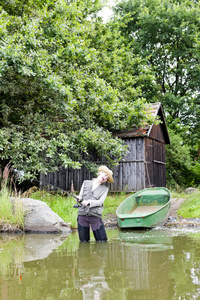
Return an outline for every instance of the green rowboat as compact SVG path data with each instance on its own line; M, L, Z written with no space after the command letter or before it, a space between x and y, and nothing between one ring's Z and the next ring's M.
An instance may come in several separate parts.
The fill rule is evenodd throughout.
M167 220L169 215L171 203L171 194L169 190L160 186L159 188L148 188L138 192L130 196L121 203L117 209L116 212L119 228L127 228L142 227L149 228L163 225Z

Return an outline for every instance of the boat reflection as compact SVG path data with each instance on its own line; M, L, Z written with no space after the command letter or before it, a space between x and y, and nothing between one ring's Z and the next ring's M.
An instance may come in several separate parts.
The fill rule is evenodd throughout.
M173 248L172 243L172 236L170 236L168 231L155 229L153 230L125 230L121 229L118 234L121 241L127 243L129 243L133 246L141 246L146 249L148 249L148 248L152 251L157 251L171 249Z

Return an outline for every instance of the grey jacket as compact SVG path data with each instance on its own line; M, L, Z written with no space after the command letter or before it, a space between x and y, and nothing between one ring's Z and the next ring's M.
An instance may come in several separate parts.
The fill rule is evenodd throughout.
M92 180L87 180L83 182L79 196L82 197L83 200L88 200L90 203L90 205L84 206L79 207L78 211L78 215L94 216L98 217L102 217L103 205L104 202L106 198L108 191L108 187L104 185L99 185L93 192L92 189Z

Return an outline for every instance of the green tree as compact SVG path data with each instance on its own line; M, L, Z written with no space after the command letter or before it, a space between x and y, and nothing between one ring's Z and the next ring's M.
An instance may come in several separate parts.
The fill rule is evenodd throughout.
M123 47L121 51L122 57L118 58L122 44L121 38L119 35L113 40L116 31L112 33L110 28L103 24L96 14L101 6L101 2L97 0L78 1L48 1L24 1L23 14L17 11L10 1L6 1L0 12L0 78L0 157L2 166L10 161L14 167L20 170L24 170L27 178L35 176L39 172L55 171L60 166L78 168L83 164L92 168L90 161L90 149L95 149L98 156L104 156L112 164L119 160L126 150L122 140L113 137L111 132L131 126L133 123L139 125L141 120L146 121L145 113L146 109L144 96L151 92L155 87L151 73L143 65L144 73L136 84L137 72L129 74L126 70L126 64L137 65L139 70L140 61ZM118 78L111 78L111 72L118 74ZM129 81L122 81L129 76ZM148 90L145 86L148 81ZM136 100L132 103L130 99ZM15 6L19 2L15 1ZM116 58L116 63L112 64Z
M183 140L179 134L175 133L171 130L169 130L171 145L167 145L166 150L166 154L167 158L166 162L167 176L167 180L168 184L170 187L183 186L198 184L200 179L200 172L198 176L198 170L195 170L197 169L193 167L193 164L190 153L190 149L188 145L184 144Z
M200 125L200 69L199 65L200 51L200 5L199 1L191 1L185 0L181 1L173 0L130 0L128 1L123 1L117 5L115 10L117 19L121 24L121 31L126 40L127 45L131 48L134 54L138 54L142 57L148 59L148 63L155 75L157 84L160 88L160 94L159 99L163 104L166 114L167 124L175 132L181 136L184 144L189 146L190 150L188 154L198 164L200 144L200 133L199 129Z

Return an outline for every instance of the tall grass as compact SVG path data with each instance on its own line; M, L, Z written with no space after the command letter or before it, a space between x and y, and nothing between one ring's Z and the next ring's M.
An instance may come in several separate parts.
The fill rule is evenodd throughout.
M10 192L7 186L5 185L4 185L0 193L0 223L3 224L9 224L15 227L19 228L24 229L24 213L25 213L21 203L19 202L17 198L13 198L11 201Z
M22 205L18 200L18 199L14 197L12 201L10 196L11 194L9 187L10 184L10 186L14 185L15 190L14 177L14 175L11 168L9 163L4 169L3 174L0 169L0 173L1 184L0 199L0 224L8 224L13 226L17 228L24 229L24 211Z

